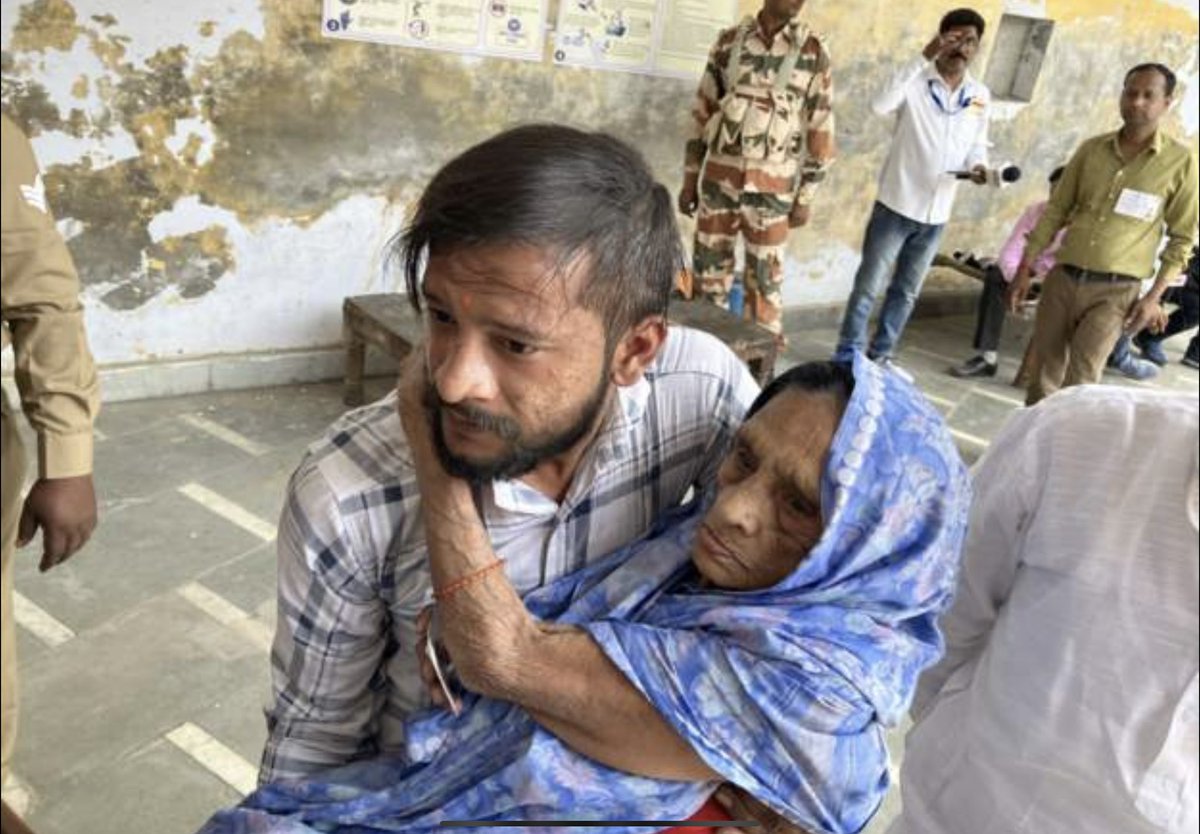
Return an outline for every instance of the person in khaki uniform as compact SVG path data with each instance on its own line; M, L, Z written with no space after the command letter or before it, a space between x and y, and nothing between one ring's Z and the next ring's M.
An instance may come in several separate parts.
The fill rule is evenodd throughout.
M0 398L0 457L2 461L2 552L2 584L0 596L2 639L2 745L0 765L6 780L15 739L17 704L17 677L13 607L13 564L15 547L29 543L40 528L43 544L40 569L46 571L70 557L86 543L98 520L92 476L92 424L98 409L97 377L85 335L77 274L68 251L48 211L39 170L28 139L8 117L0 115L0 230L3 239L0 266L0 340L14 349L16 382L23 410L37 435L37 479L22 504L21 498L25 472L25 454L7 398Z
M727 309L733 274L735 244L739 231L745 240L745 316L777 334L781 333L783 262L789 230L809 222L812 200L835 155L832 76L829 55L821 39L797 18L806 0L766 0L759 13L722 32L712 48L692 110L691 134L686 146L684 182L678 200L680 212L691 217L698 208L693 262L697 289L701 296Z
M1198 214L1198 161L1185 144L1161 132L1159 121L1171 105L1176 84L1174 72L1160 64L1141 64L1127 72L1120 100L1122 129L1085 140L1069 162L1040 222L1029 235L1024 257L1008 292L1009 309L1016 310L1029 292L1032 265L1060 229L1070 224L1058 256L1058 266L1046 276L1038 305L1033 344L1041 366L1027 388L1026 405L1032 405L1064 386L1099 382L1107 358L1123 329L1133 336L1148 326L1159 330L1166 317L1159 300L1187 262L1195 238ZM1146 294L1139 298L1143 281L1151 277L1165 231L1167 242L1154 283Z

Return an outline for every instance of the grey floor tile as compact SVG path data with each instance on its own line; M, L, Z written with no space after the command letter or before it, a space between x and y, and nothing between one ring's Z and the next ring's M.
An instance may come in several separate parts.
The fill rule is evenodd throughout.
M120 761L221 700L225 695L261 678L264 659L259 648L238 633L222 625L175 594L165 594L141 604L113 622L80 636L22 668L23 711L14 768L43 796L74 796L77 803L99 809L102 796L69 793L64 782Z
M269 703L270 691L268 658L264 653L259 674L247 678L241 686L223 693L219 701L195 713L189 720L201 727L248 762L257 767L260 761L267 735L264 708Z
M198 577L197 581L205 587L218 594L243 611L252 615L266 603L273 603L276 591L276 559L274 542L261 545L237 558L215 567Z
M234 804L240 799L239 794L165 740L155 740L142 749L129 754L110 766L93 769L56 787L55 792L42 796L28 822L41 834L193 834L217 809ZM94 803L60 801L63 796L86 796L94 798Z
M43 575L28 561L17 569L17 581L22 593L77 632L93 628L146 600L183 584L196 575L262 545L262 540L174 490L150 498L143 504L125 509L112 523L101 523L86 549L66 563Z
M973 436L988 439L994 436L1014 412L1014 407L997 399L982 395L974 391L967 391L948 421L950 427Z
M288 480L302 459L303 451L294 445L275 449L257 457L253 457L241 464L198 476L194 481L214 491L260 518L272 526L277 524L284 498Z
M148 497L212 473L249 462L253 456L238 448L177 420L168 420L129 436L127 442L104 441L95 447L95 478L97 493L102 500L109 501Z

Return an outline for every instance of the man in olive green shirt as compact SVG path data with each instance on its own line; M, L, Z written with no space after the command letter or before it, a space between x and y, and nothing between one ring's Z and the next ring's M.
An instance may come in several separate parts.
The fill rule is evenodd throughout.
M1022 262L1009 290L1009 308L1015 311L1028 293L1032 265L1060 229L1070 224L1057 258L1059 264L1044 280L1033 340L1040 367L1028 386L1026 402L1030 406L1063 386L1099 382L1107 356L1123 330L1133 335L1148 326L1156 330L1165 318L1159 300L1185 265L1195 239L1198 215L1198 161L1184 144L1160 131L1159 122L1171 104L1176 84L1174 73L1161 64L1142 64L1127 72L1120 102L1122 129L1085 140L1068 164L1042 218L1029 237ZM1139 299L1142 282L1154 276L1154 266L1164 232L1168 238L1152 288Z
M7 779L16 726L16 667L12 585L14 545L24 546L42 530L41 570L45 571L67 559L87 541L96 523L96 500L92 480L92 424L98 409L97 377L85 335L77 274L68 251L47 208L41 176L29 142L12 121L0 115L0 343L14 347L16 383L24 412L37 436L38 477L23 503L21 497L25 475L24 452L7 399L0 394L0 535L0 577L0 617L2 716L0 731L0 778Z

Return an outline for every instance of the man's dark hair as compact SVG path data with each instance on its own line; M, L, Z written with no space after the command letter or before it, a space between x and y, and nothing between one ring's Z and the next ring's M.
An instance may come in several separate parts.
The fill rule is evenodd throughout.
M965 7L952 10L944 15L939 25L939 34L944 34L957 27L971 26L975 28L978 37L982 39L985 29L985 20L977 11Z
M1048 182L1053 185L1060 180L1065 170L1065 166L1059 165L1048 175Z
M581 305L600 314L611 344L624 330L649 315L665 313L672 288L685 260L670 193L655 179L640 154L612 136L555 125L537 124L514 128L470 148L443 166L425 189L411 224L394 241L392 254L402 261L409 299L420 311L420 280L427 257L483 245L524 245L550 251L559 276L582 255L590 272L579 298Z
M1158 73L1164 78L1164 83L1165 97L1170 98L1173 94L1176 88L1177 80L1175 73L1168 67L1160 63L1143 63L1133 67L1126 73L1123 84L1127 84L1130 78L1136 74L1147 71L1153 71Z
M754 401L746 413L746 421L762 409L776 396L786 390L797 389L806 393L832 395L843 410L848 403L855 386L852 366L849 362L831 361L812 361L795 366L771 380Z

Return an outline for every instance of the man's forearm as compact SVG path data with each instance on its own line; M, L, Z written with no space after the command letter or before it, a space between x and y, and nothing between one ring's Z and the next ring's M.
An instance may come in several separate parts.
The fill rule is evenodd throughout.
M1146 302L1155 303L1160 301L1165 291L1177 281L1180 271L1179 266L1169 266L1160 270L1154 282L1145 297Z

